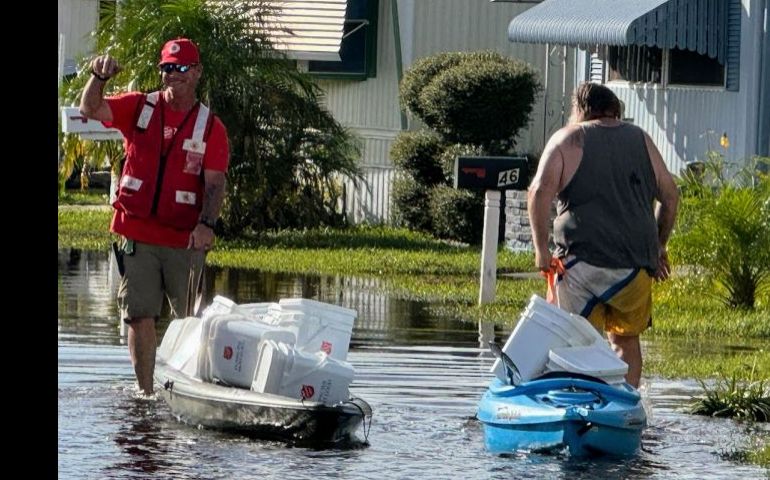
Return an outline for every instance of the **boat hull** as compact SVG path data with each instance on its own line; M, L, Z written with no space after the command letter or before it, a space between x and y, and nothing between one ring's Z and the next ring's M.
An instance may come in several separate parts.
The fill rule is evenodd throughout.
M630 386L615 387L606 384L571 378L558 378L545 380L536 380L514 387L506 385L497 379L493 380L479 403L477 418L483 423L485 444L488 451L499 454L521 451L550 451L566 449L574 456L611 455L634 455L640 448L642 430L646 425L646 416L638 393Z
M283 440L303 444L318 444L343 443L355 439L354 434L367 416L371 417L371 409L366 402L356 399L333 406L327 406L314 402L305 402L275 395L258 393L250 390L202 382L160 362L156 367L154 377L162 398L167 402L173 414L187 424L241 433L258 438Z

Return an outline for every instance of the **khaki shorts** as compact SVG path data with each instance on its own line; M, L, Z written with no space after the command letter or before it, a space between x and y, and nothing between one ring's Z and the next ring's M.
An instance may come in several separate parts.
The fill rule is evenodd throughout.
M652 325L652 277L642 268L614 269L597 267L569 257L562 260L566 270L564 275L557 279L555 287L558 304L561 308L587 318L600 332L605 331L621 336L637 336Z
M125 271L120 284L117 297L121 318L128 323L135 318L153 317L157 320L161 313L164 297L169 299L173 317L184 317L187 313L188 291L190 283L191 269L193 275L192 284L197 291L205 260L205 252L191 249L166 247L137 242L134 242L134 251L132 255L125 254L123 258ZM122 244L125 251L126 239Z

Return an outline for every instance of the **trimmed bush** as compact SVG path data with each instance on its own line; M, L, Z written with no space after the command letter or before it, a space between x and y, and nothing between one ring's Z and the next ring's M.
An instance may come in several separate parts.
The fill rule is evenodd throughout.
M444 149L440 138L425 131L408 131L399 133L390 150L390 155L396 166L402 169L413 177L413 179L427 187L441 183L446 183L447 179L444 173L440 160L441 155Z
M419 97L423 89L432 81L435 76L445 70L464 62L503 63L510 60L495 51L481 51L477 52L443 52L416 60L402 79L399 90L399 97L401 106L410 111L419 118L424 119L425 114L420 103Z
M405 75L400 88L401 104L444 138L447 142L478 145L491 154L500 154L510 151L515 144L515 135L527 124L536 96L541 89L537 72L528 64L492 51L476 52L454 52L442 53L418 60Z
M395 226L402 226L410 229L428 232L432 232L432 223L429 208L429 198L430 188L417 182L409 175L397 176L393 181L391 192L391 200L393 207L392 212L392 221Z
M458 64L462 59L460 52L444 52L428 57L421 58L414 62L402 79L399 90L399 98L402 107L407 109L419 118L423 119L424 115L419 100L419 96L421 92L430 81L440 72L445 69Z
M432 219L434 234L441 238L450 239L474 245L480 244L483 232L483 193L440 185L431 189L429 200L430 215Z
M507 151L515 145L515 136L528 122L539 86L536 73L524 62L512 60L505 63L470 61L458 64L437 74L418 96L425 123L443 136L449 142L474 144L484 146L490 153Z
M397 182L393 189L393 205L394 217L410 228L429 228L435 236L475 244L480 242L483 232L483 193L452 189L456 156L508 155L512 153L518 131L527 124L536 95L541 89L537 73L528 64L493 51L440 53L417 61L402 79L399 92L402 105L440 136L420 132L401 134L391 150L391 156L399 169L411 178ZM430 189L429 198L430 216L421 211L426 189Z

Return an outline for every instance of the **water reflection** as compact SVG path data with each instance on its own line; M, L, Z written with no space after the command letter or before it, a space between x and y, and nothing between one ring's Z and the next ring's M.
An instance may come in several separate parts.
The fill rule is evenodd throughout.
M115 423L120 426L113 438L114 442L125 452L127 459L106 468L107 472L113 471L122 474L127 471L132 472L155 473L162 469L167 469L171 465L162 458L168 453L167 445L172 439L170 435L164 435L160 425L160 419L153 401L128 397L114 412L112 418Z
M493 342L496 340L495 327L495 323L489 322L479 321L479 326L478 330L479 334L478 339L478 345L480 349L487 349L489 342Z
M209 304L216 294L226 295L238 303L276 301L280 298L289 297L312 298L357 310L358 316L355 325L356 335L351 340L351 348L394 344L421 344L475 346L479 345L478 333L472 324L432 313L429 303L393 298L384 293L380 279L336 276L308 276L269 273L207 266L206 270L204 304ZM114 300L119 279L115 271L114 262L106 252L82 252L72 249L59 250L59 333L73 339L119 344L117 307ZM489 324L484 326L485 338L494 335L495 325ZM167 317L158 324L161 335L169 322ZM497 335L504 334L498 327Z

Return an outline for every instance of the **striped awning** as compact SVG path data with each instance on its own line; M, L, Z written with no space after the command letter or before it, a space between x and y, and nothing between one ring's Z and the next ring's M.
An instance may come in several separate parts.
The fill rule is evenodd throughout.
M715 58L724 63L727 40L728 3L735 0L546 0L513 18L508 26L508 39L514 42L587 46L598 45L612 45L617 46L644 45L670 49L675 48L694 51Z
M347 4L347 0L317 0L313 1L283 0L268 2L275 9L265 16L269 36L275 48L286 53L289 58L302 60L340 61L339 53L342 40Z

